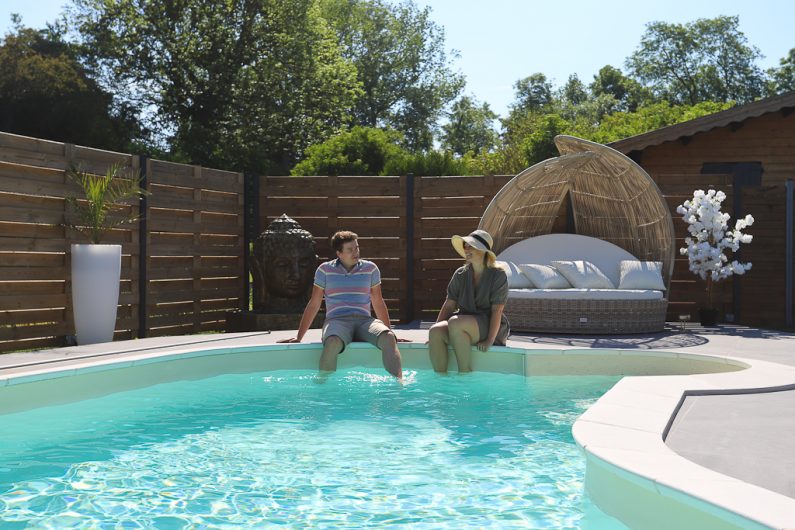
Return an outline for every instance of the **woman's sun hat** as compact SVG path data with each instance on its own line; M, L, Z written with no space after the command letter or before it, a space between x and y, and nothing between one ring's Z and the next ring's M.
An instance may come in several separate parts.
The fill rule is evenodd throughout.
M496 256L491 249L493 245L493 240L490 234L483 230L475 230L467 236L454 235L451 239L452 245L457 252L461 257L465 257L465 254L463 246L465 242L467 244L471 247L489 254L496 259Z

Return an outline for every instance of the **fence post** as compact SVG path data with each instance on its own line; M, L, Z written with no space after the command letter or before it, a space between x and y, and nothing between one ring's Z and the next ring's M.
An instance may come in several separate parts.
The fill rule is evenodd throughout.
M406 174L406 185L405 189L406 195L406 214L407 218L406 227L407 246L406 261L406 304L407 308L406 313L406 321L411 323L414 319L414 177L413 173Z
M139 321L138 338L146 338L148 328L147 321L147 300L148 280L147 275L148 253L148 239L147 216L148 199L144 193L139 200L139 265L138 269L139 283ZM148 157L144 155L139 155L140 187L147 191L149 190L148 175Z
M792 313L793 301L793 202L793 180L789 178L786 182L786 219L785 223L786 231L786 239L785 254L786 258L785 269L785 299L786 303L785 316L786 327L791 328L793 325L793 317Z
M726 163L704 163L701 170L701 174L728 174L732 176L733 199L733 216L736 222L742 214L742 192L744 187L759 187L762 183L763 166L761 162L730 162ZM740 313L741 299L741 282L739 277L735 276L732 280L732 300L733 322L738 322L741 317ZM742 253L741 249L734 253L734 258L738 261L742 261Z
M252 247L258 236L259 230L259 191L260 175L247 172L244 175L244 250L243 254L244 268L244 276L245 302L243 310L248 311L250 307L251 293L251 283L249 271L251 270Z

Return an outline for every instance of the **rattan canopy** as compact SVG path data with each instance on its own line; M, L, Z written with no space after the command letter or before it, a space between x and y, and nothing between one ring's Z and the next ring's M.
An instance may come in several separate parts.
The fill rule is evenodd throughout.
M571 209L576 233L608 241L626 250L642 260L663 261L663 275L667 286L671 276L675 252L673 223L666 203L657 185L641 167L620 152L600 144L574 137L561 135L554 139L561 156L543 161L523 171L506 184L495 196L483 214L479 228L488 231L494 237L494 251L498 253L518 241L551 232L564 204L568 204Z

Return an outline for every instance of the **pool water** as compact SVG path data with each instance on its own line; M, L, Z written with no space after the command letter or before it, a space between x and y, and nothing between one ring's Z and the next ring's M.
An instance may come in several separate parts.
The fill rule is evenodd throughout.
M403 384L380 372L350 369L323 379L308 370L220 376L204 380L164 384L71 404L0 416L0 528L259 528L281 526L296 528L576 528L603 529L626 528L591 505L583 491L585 462L571 435L572 422L619 379L615 377L535 377L482 373L440 376L428 371L411 371Z

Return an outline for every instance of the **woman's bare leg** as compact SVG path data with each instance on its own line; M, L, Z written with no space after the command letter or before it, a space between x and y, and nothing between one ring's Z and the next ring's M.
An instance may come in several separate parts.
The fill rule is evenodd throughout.
M448 355L449 334L447 321L444 321L435 323L429 330L429 352L430 358L433 368L436 372L443 373L447 372L449 353Z
M456 356L459 372L472 372L472 354L471 356L472 345L478 342L480 334L478 323L475 317L467 315L457 315L450 318L448 322L450 341L453 347Z

